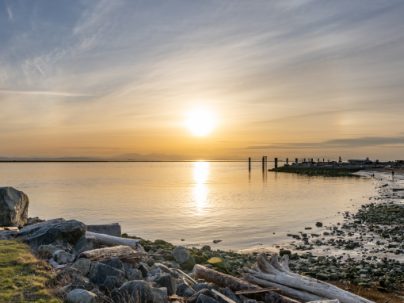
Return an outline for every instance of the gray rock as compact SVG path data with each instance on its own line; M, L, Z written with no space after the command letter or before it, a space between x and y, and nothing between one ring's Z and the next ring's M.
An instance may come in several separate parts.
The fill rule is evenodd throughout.
M91 267L91 261L87 259L83 258L82 258L78 260L70 267L79 270L82 276L86 276L89 272Z
M39 217L35 217L33 218L28 218L27 221L24 226L30 225L46 221L44 220L39 219Z
M68 293L67 298L67 300L73 303L97 303L97 296L93 293L90 292L82 289L75 289Z
M200 249L203 251L211 251L211 247L209 245L205 245Z
M142 272L142 276L145 278L146 278L149 271L149 270L148 266L144 265L145 264L140 264L138 269Z
M74 261L75 257L75 256L63 250L57 250L52 255L55 261L60 264L72 263Z
M183 247L179 246L174 249L173 253L172 253L174 258L179 265L184 269L192 270L194 266L196 263L193 256L184 249Z
M81 237L75 245L73 249L73 253L77 255L80 255L80 253L90 250L97 249L99 248L98 242L94 236L90 236L84 235L85 236Z
M177 288L177 292L176 294L181 297L190 297L195 294L195 291L186 284L179 284Z
M0 187L0 226L13 226L17 227L24 226L28 219L28 214L29 200L27 195L21 191L16 190L12 187Z
M117 289L121 287L126 281L123 280L116 277L110 276L109 276L105 279L104 284L106 288L107 288L109 292L111 292L115 289Z
M16 238L18 236L18 232L17 231L3 230L1 231L0 232L0 240L10 240Z
M124 266L122 262L117 258L113 258L108 264L110 266L117 269L122 271L125 272Z
M142 280L143 278L143 276L141 271L136 269L131 269L130 274L126 276L129 278L127 279L131 281L136 280Z
M44 245L50 244L56 241L59 241L63 243L67 243L76 244L79 239L85 234L86 229L85 225L81 222L74 220L65 221L63 218L60 218L24 227L18 232L18 237L23 239L31 246L35 248Z
M152 277L151 282L154 282L158 284L162 287L168 288L167 289L167 295L170 296L171 296L177 293L177 283L174 277L169 274L159 274Z
M144 281L131 281L124 284L120 287L118 291L119 295L115 291L115 296L111 294L112 299L116 302L124 302L116 300L116 297L120 296L126 299L126 302L131 302L154 303L168 303L167 290L164 288L154 288L152 284L148 282Z
M155 263L156 261L151 257L149 257L147 261L147 264L152 267Z
M109 235L117 237L121 237L121 227L119 223L114 223L110 224L92 225L87 225L87 230L91 232L95 232L96 233Z
M226 287L223 289L223 293L224 295L237 303L242 303L242 302L234 293L230 288Z
M147 278L153 277L154 276L158 274L161 274L162 273L161 269L157 268L153 270L152 270L147 273Z
M196 303L200 295L203 295L209 297L213 299L216 299L215 295L210 291L212 290L207 289L203 289L198 292L197 292L189 298L188 303Z
M133 268L133 264L125 262L123 263L124 267L125 276L128 277L129 277Z
M84 282L84 280L80 272L76 269L69 267L68 267L59 272L56 277L56 280L65 284L76 282Z
M218 303L218 301L212 298L202 294L198 296L197 303Z
M88 282L82 281L80 282L75 282L62 287L58 289L59 294L60 294L63 296L67 295L70 292L75 289L82 289L86 290L91 291L95 288L96 288L96 285L93 284Z
M97 301L99 302L103 302L108 298L104 296L103 292L101 292L98 288L94 288L91 290L89 291L93 293L96 295L97 295ZM101 296L102 298L102 300L98 300L100 299Z
M124 279L125 275L123 272L117 269L101 263L95 262L96 263L92 263L89 276L90 276L90 282L91 282L97 285L102 285L107 277L110 276L116 277L120 279Z

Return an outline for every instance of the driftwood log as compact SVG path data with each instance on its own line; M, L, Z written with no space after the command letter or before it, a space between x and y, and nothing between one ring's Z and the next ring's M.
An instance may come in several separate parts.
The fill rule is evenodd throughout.
M110 257L128 255L134 253L133 249L131 247L127 246L113 246L115 247L110 247L91 250L82 252L79 256L79 258L86 258L92 260L102 258L106 258Z
M249 283L245 281L210 269L201 265L195 265L192 272L194 276L207 281L215 284L222 287L228 287L234 291L245 290L257 290L262 289L255 285ZM298 301L289 298L276 293L267 292L265 293L260 293L254 294L254 297L258 298L258 299L267 303L298 303Z
M119 246L121 245L128 246L135 250L139 252L145 252L141 247L139 244L140 240L122 238L113 236L86 231L86 235L95 237L98 244L107 246L111 247L112 246Z
M299 293L305 292L322 298L331 299L337 299L343 303L373 303L373 302L358 296L327 283L313 278L307 277L291 272L288 266L288 258L284 258L281 265L276 255L275 255L268 259L262 254L257 257L257 266L252 269L244 269L244 278L250 282L256 284L266 287L272 287L277 285L296 299ZM292 291L298 293L293 296Z

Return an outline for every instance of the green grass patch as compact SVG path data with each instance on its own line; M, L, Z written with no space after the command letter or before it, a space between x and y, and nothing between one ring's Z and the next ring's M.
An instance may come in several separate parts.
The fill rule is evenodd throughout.
M49 273L50 267L43 261L37 259L31 252L29 246L17 241L12 241L4 240L0 242L0 302L39 302L43 303L50 302L60 302L51 296L47 289L47 285L50 285L51 277Z
M358 168L328 167L304 167L288 166L279 167L269 170L271 171L288 173L292 173L310 176L326 176L335 177L344 176L359 177L352 174L359 171L362 169Z

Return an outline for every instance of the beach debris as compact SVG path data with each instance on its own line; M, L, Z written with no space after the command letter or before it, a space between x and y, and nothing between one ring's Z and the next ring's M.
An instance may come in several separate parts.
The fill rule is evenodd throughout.
M24 226L28 219L28 214L29 200L27 195L23 192L16 189L12 187L0 187L0 226L8 226L19 227Z
M134 253L133 249L128 246L124 246L120 245L122 246L118 246L103 248L96 249L82 252L79 256L79 258L86 258L92 260L101 258L105 258L119 256L126 256Z
M204 266L196 264L192 272L193 276L215 284L221 287L229 287L232 291L249 290L259 290L263 288L252 284L248 282L235 277L224 274L208 268ZM274 292L266 291L268 292L255 293L253 297L259 297L260 301L267 302L297 303L298 301L283 296Z
M222 242L222 240L213 240L213 243L216 244Z
M93 232L86 231L86 236L90 236L95 237L99 245L112 246L117 246L121 245L128 246L135 250L139 252L145 252L143 248L140 244L140 240L117 237Z
M311 301L332 300L337 299L345 303L370 303L373 302L363 298L322 281L308 276L302 276L292 272L289 268L289 256L284 256L279 264L277 255L273 254L269 259L261 253L257 258L256 266L251 269L247 268L243 268L243 276L246 281L264 287L281 287L284 294L288 296L304 302ZM313 299L309 299L309 296L313 296Z
M317 222L316 225L316 227L323 227L323 223L321 222Z

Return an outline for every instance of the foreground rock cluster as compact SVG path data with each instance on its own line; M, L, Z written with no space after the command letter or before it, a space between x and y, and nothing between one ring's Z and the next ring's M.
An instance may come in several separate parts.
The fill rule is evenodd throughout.
M248 271L255 268L258 253L244 254L229 251L213 250L207 245L200 248L189 248L173 245L163 240L149 241L122 233L119 224L87 225L76 220L67 221L61 218L46 221L27 217L28 197L23 193L10 188L0 188L0 210L7 209L0 216L0 226L11 225L8 230L0 231L0 238L17 238L23 240L34 249L38 257L47 260L54 268L58 295L72 302L181 302L185 301L202 303L229 302L216 293L218 291L235 302L257 302L244 295L237 295L229 288L207 283L192 276L191 270L198 264L206 268L236 277L246 273L255 277L256 273ZM390 202L382 202L365 204L356 214L344 213L345 223L330 228L322 234L303 232L287 235L295 239L295 254L290 250L280 249L278 258L289 256L288 270L292 273L325 281L344 281L365 286L375 287L383 291L390 288L394 289L404 282L404 264L392 259L377 257L378 252L389 252L398 255L404 253L403 240L403 221L404 206ZM310 250L325 246L348 252L337 255L317 256ZM349 251L361 251L363 258L354 260L349 255ZM365 243L371 241L376 244L378 248L366 249ZM317 222L316 227L322 227L322 222Z

